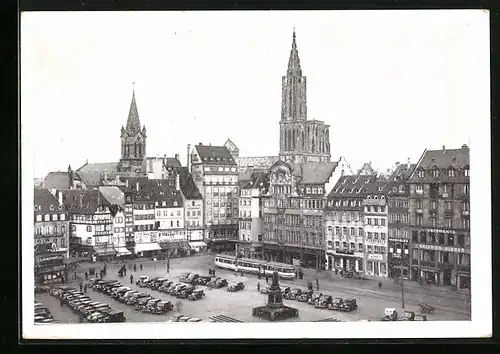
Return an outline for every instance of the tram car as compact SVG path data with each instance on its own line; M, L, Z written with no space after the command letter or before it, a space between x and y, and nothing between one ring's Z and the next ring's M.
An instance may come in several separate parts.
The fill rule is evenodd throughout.
M277 271L280 278L285 279L293 279L295 276L295 268L293 265L256 259L241 258L230 255L215 255L214 264L218 267L231 270L238 272L260 274L263 276L267 275L271 277L275 270Z

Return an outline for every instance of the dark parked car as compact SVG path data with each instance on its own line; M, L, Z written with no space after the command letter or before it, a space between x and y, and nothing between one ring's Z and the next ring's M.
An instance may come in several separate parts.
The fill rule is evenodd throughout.
M107 313L105 318L103 322L112 323L126 322L126 319L123 312L121 311L112 311L108 313Z
M157 303L156 302L156 307L153 309L151 313L156 314L163 314L167 312L172 310L174 307L170 301L161 301Z
M300 302L308 302L311 297L313 293L313 291L311 290L306 290L301 293L301 295L296 299Z
M194 283L198 285L207 285L207 284L211 279L211 277L209 276L199 276L199 277L195 279Z
M236 282L238 283L233 283L228 285L227 290L227 291L232 292L236 292L244 289L244 284L241 282Z
M344 300L340 308L341 311L349 312L357 309L357 303L355 299L349 298Z
M181 298L187 298L195 289L196 288L192 285L188 285L188 286L179 291L176 295L176 297Z
M313 292L313 293L309 299L308 302L309 305L314 305L317 300L323 295L321 292L315 291L317 292Z
M171 280L163 282L161 286L158 289L158 291L165 293L166 293L169 288L173 283L173 281L169 281Z
M427 321L427 319L426 315L417 315L419 314L415 315L413 322L414 321Z
M177 296L180 292L188 287L188 285L186 284L178 284L178 285L174 287L172 291L169 292L169 294L173 296Z
M415 313L412 311L404 311L404 312L401 319L403 321L414 321L415 319Z
M292 289L287 293L284 294L284 298L287 299L291 300L295 300L301 295L302 291L303 290L299 288L296 288Z
M332 302L333 299L332 296L328 295L322 295L321 297L317 299L314 305L317 308L328 308L328 307Z
M192 293L188 295L188 299L194 301L198 300L204 297L205 295L204 291L200 289L197 289L192 292Z
M328 307L328 309L333 310L340 310L341 305L342 307L343 299L339 297L334 297Z

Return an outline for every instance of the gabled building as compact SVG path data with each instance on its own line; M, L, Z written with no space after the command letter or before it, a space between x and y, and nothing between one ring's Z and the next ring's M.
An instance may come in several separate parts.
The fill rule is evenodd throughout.
M274 164L270 170L269 190L264 197L264 203L263 216L264 222L262 230L263 254L264 259L292 264L300 264L306 267L317 268L323 268L325 263L325 245L323 212L326 202L327 186L334 184L334 180L339 177L335 172L338 163L318 163L296 164L279 161Z
M113 232L112 243L118 257L131 256L132 253L126 248L125 229L125 195L123 190L116 186L102 186L98 188L100 192L109 204L109 207L113 223Z
M452 285L459 288L470 287L470 165L469 148L466 144L458 149L447 149L443 146L442 150L425 150L412 173L409 179L409 205L411 240L411 279L442 285Z
M88 190L69 190L63 191L63 204L68 213L70 222L70 253L74 256L92 256L96 258L105 258L114 256L116 252L113 246L112 238L113 236L113 222L109 203L103 196L99 190L94 189Z
M222 146L208 146L200 144L195 146L190 156L191 173L196 184L204 199L204 208L205 236L213 246L213 249L222 250L235 250L235 244L238 240L238 200L239 196L238 175L237 166L234 158L226 147Z
M228 138L224 145L223 146L227 148L230 153L235 159L239 157L239 148Z
M62 196L60 191L57 198L49 190L40 188L41 189L34 189L34 233L35 281L39 284L48 284L61 282L65 274L65 261L69 255L69 230L68 217L65 209L62 203Z
M40 184L40 188L44 188L48 189L52 191L56 190L79 189L83 189L87 188L86 184L82 180L80 176L77 171L73 171L70 164L66 172L62 171L49 172Z
M239 237L238 252L246 258L262 258L262 248L260 242L262 242L263 206L263 197L268 193L269 187L269 174L266 172L254 172L250 180L243 184L240 188L239 215Z

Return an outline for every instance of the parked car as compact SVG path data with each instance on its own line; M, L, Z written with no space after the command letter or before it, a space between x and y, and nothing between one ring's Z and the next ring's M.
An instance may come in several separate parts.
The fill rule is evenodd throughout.
M286 294L288 294L291 290L291 288L287 286L285 287L280 287L280 290L283 295L284 298L286 298Z
M317 300L323 295L321 292L315 291L317 292L313 292L313 293L309 299L308 302L309 305L314 305Z
M121 296L129 291L131 291L131 288L122 286L123 287L115 288L113 291L111 295L113 298L118 300Z
M139 298L134 305L134 309L137 311L141 311L146 305L152 298L149 295L148 297L144 296L144 297Z
M215 285L218 280L223 279L219 277L212 277L210 281L205 285L208 287L215 288Z
M182 283L183 279L187 279L191 273L187 272L188 273L182 273L179 277L179 281L181 281Z
M267 285L265 286L260 289L260 293L263 294L267 294L269 293L270 285Z
M148 280L150 281L146 282L145 281L144 287L149 288L150 288L161 278L159 277L154 277Z
M135 296L139 294L139 292L134 290L130 290L121 295L118 299L119 301L123 303L127 303L128 299L133 296Z
M211 279L211 277L209 276L200 276L194 280L194 283L198 285L207 285L207 284Z
M190 319L185 322L200 322L203 321L199 318L195 318L191 317Z
M213 286L217 289L222 288L226 286L227 286L228 283L226 279L223 279L222 278L218 279L215 283L215 286Z
M192 285L188 285L177 293L174 295L177 296L179 298L187 298L195 289L196 288Z
M401 319L403 321L414 321L415 319L415 312L406 310L407 311L404 311L402 316Z
M149 281L149 277L147 276L139 276L139 278L136 283L139 287L145 287L146 285Z
M382 321L397 321L398 317L397 311L393 308L386 308L384 311L384 316L382 319Z
M301 293L301 295L296 299L300 302L308 302L311 297L313 293L313 291L311 290L306 290Z
M140 294L135 294L129 297L127 300L126 304L129 305L135 305L139 300L140 299L152 297L148 294L144 293L138 293Z
M156 302L156 307L153 309L151 313L156 314L162 314L172 310L174 307L170 301L161 301L157 303Z
M182 286L186 286L185 284L179 283L174 283L167 289L167 293L169 294L173 294L172 293L177 290L178 287Z
M244 289L244 286L243 282L236 282L238 283L233 283L228 285L227 290L227 291L232 292L236 292Z
M166 278L159 278L152 284L151 284L150 288L153 290L157 290L162 286L164 282L168 281L168 279Z
M176 286L169 294L173 296L178 296L182 290L183 290L189 287L188 286L187 284L180 284Z
M113 323L126 322L126 319L123 312L121 311L112 311L108 313L107 312L106 318L105 316L104 322L109 323Z
M413 322L414 321L427 321L427 319L426 315L422 315L419 314L415 315Z
M343 299L339 297L334 297L336 298L332 298L332 300L328 306L327 308L330 310L340 310L341 307L343 303Z
M156 307L157 303L158 303L162 300L158 299L155 299L149 299L147 303L142 307L141 311L145 313L152 313L153 311Z
M166 293L169 288L173 283L173 281L169 281L171 280L167 281L163 282L163 283L158 289L158 291L165 293Z
M85 318L90 322L93 323L103 322L106 316L100 312L96 312L98 311L91 313Z
M190 300L195 301L203 298L205 295L204 291L200 289L196 289L190 294L189 294L187 298Z
M315 307L318 308L328 308L328 307L332 302L333 299L332 296L328 295L323 295L317 299L314 304Z
M181 315L183 314L179 314L171 316L167 322L179 322L179 319L185 316Z
M356 300L352 298L348 298L343 301L340 307L341 312L342 311L349 312L357 309L357 304Z
M192 318L189 316L181 316L178 320L178 322L187 322Z
M284 294L284 298L290 300L297 300L297 298L301 295L302 291L303 290L299 288L296 288L292 289L288 292Z
M187 281L190 284L195 284L196 279L199 277L199 274L196 273L192 273L188 276Z

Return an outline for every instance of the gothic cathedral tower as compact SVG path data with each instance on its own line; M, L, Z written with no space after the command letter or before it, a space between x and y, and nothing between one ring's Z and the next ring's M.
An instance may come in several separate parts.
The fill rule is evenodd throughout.
M281 160L289 161L297 163L318 162L330 162L329 126L318 120L307 121L307 102L306 77L303 76L296 42L296 35L294 30L293 35L292 48L290 54L286 76L282 76L282 100L280 130L280 149L279 156Z
M146 130L145 126L141 128L135 97L135 90L133 90L132 100L131 103L126 128L122 126L121 131L121 158L118 167L118 172L122 172L141 173L144 160L146 156Z

